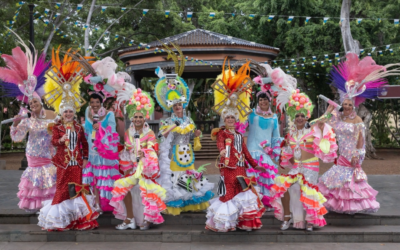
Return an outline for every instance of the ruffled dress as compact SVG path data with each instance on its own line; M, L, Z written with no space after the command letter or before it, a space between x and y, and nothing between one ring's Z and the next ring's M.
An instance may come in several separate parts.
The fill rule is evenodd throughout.
M200 137L194 137L195 126L192 120L187 117L179 118L174 116L160 122L160 131L164 131L170 129L175 125L176 120L180 120L180 126L176 127L169 132L167 138L162 137L161 140L159 153L160 177L156 180L166 191L166 198L165 202L167 206L166 214L178 215L182 212L192 211L193 212L206 210L209 205L209 201L214 195L212 191L214 184L208 182L208 180L202 173L197 171L194 167L195 156L193 151L201 150ZM194 146L189 141L194 138Z
M129 174L115 182L112 192L113 196L109 204L114 207L113 213L117 219L125 220L127 217L126 207L123 201L126 195L132 195L132 202L133 212L136 223L142 225L144 221L150 222L154 224L160 224L165 221L160 213L166 209L164 201L166 197L166 191L155 180L160 174L157 155L156 151L157 147L157 141L154 133L146 123L143 132L140 136L140 148L144 153L145 157L137 163L137 158L135 150L136 145L134 137L135 133L135 129L133 125L125 132L125 149L120 154L120 163L122 170L129 171Z
M75 131L67 129L60 123L56 124L53 128L52 144L57 147L57 151L52 160L57 168L57 175L56 192L53 199L43 202L43 207L40 211L38 218L38 224L43 230L54 231L79 230L90 230L98 227L97 219L99 215L94 209L95 198L90 192L88 185L82 185L82 171L83 157L88 157L88 145L86 141L82 126L74 122ZM64 134L68 135L69 142L68 146L63 142L59 142ZM71 197L72 190L74 191L74 196ZM71 188L70 184L75 185Z
M112 197L111 191L113 190L114 182L120 178L118 159L119 161L118 152L119 136L116 130L116 124L114 114L113 112L108 112L103 119L99 121L100 126L98 131L94 131L92 118L89 116L90 108L89 106L86 110L85 131L85 135L89 145L89 154L88 165L83 170L83 183L97 188L99 191L100 206L103 211L113 211L113 208L109 204L110 200ZM92 137L93 130L95 133L94 138Z
M324 205L328 210L333 212L350 214L361 213L376 213L381 206L376 200L377 191L372 188L368 183L366 173L362 170L361 165L365 155L365 142L361 148L357 150L357 144L359 140L365 141L365 127L363 123L359 123L355 124L343 122L340 117L340 115L335 109L329 122L335 130L338 139L340 156L332 167L320 177L318 186L322 194L326 197L327 201ZM359 156L359 163L355 166L351 166L351 159L355 156Z
M281 200L285 193L289 191L290 197L290 211L294 221L293 228L303 229L306 227L306 223L311 224L315 227L322 227L327 224L323 216L328 212L323 204L327 200L319 191L317 186L319 170L319 158L325 162L333 162L336 157L337 146L334 132L330 126L325 124L323 132L316 126L306 131L304 135L298 138L295 132L291 131L286 137L286 144L281 153L281 166L291 168L288 174L275 177L275 183L271 188L271 205L275 208L274 213L276 218L281 221L284 221L284 210ZM314 154L316 156L303 161L295 160L293 166L289 160L295 156L301 157L301 150Z
M28 162L28 166L21 176L21 180L18 186L19 190L17 195L20 200L18 204L19 208L29 212L37 212L43 207L42 202L46 200L51 200L56 192L56 168L51 161L51 159L55 152L53 145L51 143L51 135L49 134L47 129L49 124L54 120L44 119L28 118L30 119L24 119L15 127L11 125L11 137L14 142L21 142L29 131L29 137L26 148L26 155Z
M243 142L243 136L238 132L231 133L223 127L220 129L214 129L212 134L216 136L217 142L217 146L220 152L226 148L226 139L231 139L231 145L229 159L221 156L219 164L221 179L219 186L219 198L212 199L206 215L207 219L205 228L217 232L222 232L235 231L237 228L250 231L254 229L260 229L262 226L261 218L265 210L259 188L255 186L257 184L254 176L249 178L246 173L247 164L246 161L253 167L257 166L256 161L251 156L246 146ZM246 183L245 189L239 181L238 176Z
M278 119L275 113L271 118L266 118L256 114L256 109L249 116L249 133L247 141L247 146L252 158L258 162L258 165L264 167L266 170L265 174L252 168L247 169L248 176L255 176L259 187L263 196L262 201L265 206L270 207L270 189L274 183L274 179L278 172L278 166L271 160L274 159L278 161L281 149L280 146L282 139L280 136Z

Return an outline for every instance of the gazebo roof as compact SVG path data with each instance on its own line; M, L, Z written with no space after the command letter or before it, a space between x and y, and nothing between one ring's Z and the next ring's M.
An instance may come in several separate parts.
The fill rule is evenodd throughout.
M202 46L229 45L238 45L256 48L276 50L279 54L279 49L271 46L257 43L234 37L225 35L218 33L206 30L200 29L197 29L189 31L183 33L161 39L161 41L165 43L172 42L180 46ZM140 50L137 46L131 47L120 50L119 54L130 51ZM162 47L161 42L157 40L146 44L152 47Z
M197 29L161 39L161 41L175 50L168 42L178 44L185 57L189 58L185 64L185 70L182 77L195 78L214 78L221 72L220 68L223 64L226 57L230 59L230 64L248 59L254 60L258 62L268 62L276 58L280 51L278 48L245 40L201 29ZM148 49L140 49L136 46L128 47L118 51L119 59L125 63L126 67L126 71L131 73L137 77L148 77L155 76L154 70L158 67L168 70L173 70L175 65L173 60L168 60L166 52L159 52L163 47L159 40L143 45L143 47L150 45ZM204 66L208 64L214 66ZM158 48L158 53L155 49Z

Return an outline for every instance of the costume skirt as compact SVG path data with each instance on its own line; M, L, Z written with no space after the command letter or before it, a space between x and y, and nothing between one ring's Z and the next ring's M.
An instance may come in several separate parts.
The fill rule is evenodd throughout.
M377 191L370 186L367 181L367 176L360 166L352 167L349 161L340 155L336 165L334 165L325 173L319 179L318 187L327 200L324 205L329 211L333 211L339 213L351 214L360 213L373 213L377 212L381 205L376 200Z
M102 133L96 133L96 138L92 146L93 148L89 149L89 157L87 166L83 170L83 183L97 188L99 192L100 206L103 211L113 211L113 207L109 205L115 180L118 180L121 176L119 172L118 150L119 138L118 133L111 133L111 127L109 127Z
M23 209L28 212L35 212L39 211L42 207L42 202L53 198L56 191L56 173L57 169L51 162L51 160L46 158L34 157L27 155L28 162L28 166L21 176L21 180L18 186L19 190L17 195L20 200L18 204L19 208Z
M303 162L296 161L293 167L287 175L282 175L275 178L275 183L271 188L271 205L275 208L274 213L276 218L281 221L284 221L284 211L281 200L285 193L289 191L290 197L290 209L294 222L293 227L301 229L305 229L306 222L316 227L322 227L327 224L323 216L328 212L323 205L326 200L324 196L319 191L318 187L315 185L318 179L319 165L319 161L317 157L302 161Z
M42 227L43 230L51 230L60 231L76 229L77 230L87 230L97 228L98 224L96 220L99 215L93 208L94 202L94 196L90 195L86 195L85 197L79 196L71 200L68 188L68 183L74 182L72 183L82 184L82 169L78 166L70 166L65 169L58 167L57 170L57 175L56 192L52 201L50 200L45 201L38 217L39 222L38 225Z
M265 208L261 201L262 196L258 187L251 187L244 192L237 178L239 176L247 177L245 167L238 167L235 169L225 168L221 169L221 174L224 178L226 193L224 196L211 200L211 204L207 211L206 229L218 232L223 232L234 231L238 228L244 230L260 229L262 227L261 218L265 210Z

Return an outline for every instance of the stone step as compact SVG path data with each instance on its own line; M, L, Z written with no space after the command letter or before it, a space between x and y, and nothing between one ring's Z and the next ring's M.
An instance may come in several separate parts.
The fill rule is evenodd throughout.
M330 213L325 216L328 226L386 226L390 225L396 226L400 226L400 216L390 215L370 215L364 214L348 215L342 214ZM183 213L177 216L167 215L163 215L165 221L163 225L204 225L206 220L205 213L198 212L200 213ZM37 214L21 213L16 209L17 214L11 211L9 212L0 214L0 225L7 224L38 224ZM121 223L121 221L115 218L111 212L104 212L98 219L99 224L103 226L116 225ZM275 226L279 228L281 222L275 218L273 212L266 212L261 219L264 226Z
M197 156L196 154L196 160L207 161L214 162L212 161L216 162L215 161L218 156L219 155L203 155Z
M117 230L112 226L101 226L97 230L83 231L49 232L41 230L37 225L11 225L3 224L0 229L0 241L5 242L168 242L172 243L189 242L218 242L222 243L231 242L337 242L377 242L381 243L400 242L400 226L329 226L309 232L302 230L291 229L284 231L279 230L279 226L263 226L261 229L250 232L240 230L226 233L217 233L204 229L204 225L154 225L151 229L146 231L134 230Z

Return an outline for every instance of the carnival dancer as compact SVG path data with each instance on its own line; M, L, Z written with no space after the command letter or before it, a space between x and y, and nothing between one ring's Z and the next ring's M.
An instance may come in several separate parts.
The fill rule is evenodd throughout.
M19 115L15 116L14 122L11 128L10 134L13 141L18 142L22 141L29 132L29 136L26 148L26 154L28 166L21 176L21 180L18 186L19 190L17 195L20 200L18 204L19 208L29 212L38 212L42 206L42 202L53 198L56 189L55 185L56 181L56 167L52 164L51 159L55 152L54 148L51 144L51 137L47 131L48 124L54 122L55 115L52 111L44 109L41 97L44 93L43 88L45 81L44 73L49 67L50 63L45 61L45 55L41 55L37 61L37 56L33 56L28 46L17 36L19 41L26 51L25 53L18 47L14 48L11 55L2 54L2 57L6 64L6 68L0 68L0 86L5 94L1 97L13 97L25 104L29 105L31 111L21 108ZM21 117L28 112L31 114L31 118L21 119ZM36 49L34 54L37 55Z
M272 72L270 65L260 64L260 66L266 68L265 75L258 75L253 81L261 86L261 90L256 94L257 100L257 106L249 116L248 118L249 124L249 133L247 141L247 146L251 155L258 163L258 165L265 168L266 172L262 173L252 168L247 169L247 174L250 176L255 176L263 196L262 201L268 212L271 208L270 201L270 189L274 183L273 181L278 172L278 166L271 160L274 159L278 161L280 153L280 146L282 139L280 136L278 119L276 114L272 112L271 108L272 102L272 95L270 91L271 85L271 78L267 77L267 71Z
M159 136L161 140L159 154L159 160L161 175L157 181L167 192L167 196L165 202L167 206L166 214L178 215L182 212L193 211L204 211L209 205L209 201L214 195L212 191L214 184L208 182L207 178L204 177L201 171L197 171L194 166L195 157L193 152L201 149L200 139L201 131L196 129L193 120L185 115L185 108L188 104L190 98L189 89L185 81L179 76L183 73L184 65L183 59L178 68L174 69L177 74L166 74L159 68L156 69L156 73L160 78L155 87L155 94L157 102L165 111L174 113L170 117L160 123L160 131ZM171 57L178 62L175 52L165 45L164 47ZM180 54L180 58L184 58L182 53L176 45L172 45L177 48ZM194 142L194 146L189 142L192 138Z
M125 132L125 148L120 154L120 164L125 173L125 177L118 180L114 183L113 196L110 203L114 208L114 213L117 219L124 220L122 224L116 226L117 230L135 229L138 224L141 230L148 230L151 224L162 224L164 220L160 212L166 209L164 201L166 197L166 191L155 180L159 177L160 173L157 156L158 144L154 133L145 121L154 111L154 102L151 97L150 94L140 89L135 89L133 85L125 86L125 91L118 93L118 102L122 104L125 100L125 111L132 122L129 129Z
M376 64L372 58L368 56L359 61L358 55L350 53L346 55L347 60L336 67L330 73L332 80L331 84L339 90L343 110L341 113L336 109L341 106L331 101L325 116L329 123L334 129L337 135L339 143L339 157L334 165L325 173L320 177L318 185L321 192L326 197L327 201L324 205L328 210L340 213L352 214L357 213L376 213L381 206L376 200L377 191L372 188L368 183L366 173L362 170L361 166L365 156L365 126L361 118L356 115L355 108L366 99L371 99L376 98L378 92L377 88L387 83L385 76L396 75L398 71L388 70L386 69L394 65L381 66Z
M324 162L333 162L336 157L337 146L334 132L330 126L325 126L321 123L310 128L306 128L306 122L310 117L313 109L313 105L309 97L295 88L295 82L291 76L285 74L280 68L274 70L271 75L274 82L279 82L278 89L277 106L281 111L286 104L286 113L294 123L281 146L282 150L280 160L280 166L284 168L288 167L291 168L288 174L282 174L274 179L275 184L271 188L271 204L274 208L275 217L282 222L281 230L287 230L292 223L294 228L305 229L312 232L313 227L323 227L326 223L324 216L327 212L323 204L326 200L318 190L317 184L319 171L319 158Z
M248 61L241 67L236 74L232 72L229 65L229 70L225 71L225 61L222 74L218 76L217 81L211 86L214 90L215 104L213 110L220 114L226 125L220 128L213 129L212 134L212 139L217 141L217 146L220 152L220 159L218 163L218 167L221 175L218 190L219 197L212 200L210 206L207 211L206 229L218 232L224 232L233 231L237 228L249 231L262 228L261 218L265 210L261 200L262 196L258 187L254 187L256 184L256 177L247 177L246 170L248 164L260 172L265 172L265 169L257 165L256 161L252 158L244 142L242 134L235 130L234 126L237 121L243 122L252 111L249 106L249 100L251 88L254 83L249 77L250 69Z
M105 96L100 92L90 92L89 103L85 113L85 135L89 145L89 156L88 163L83 170L83 183L88 184L93 188L96 199L96 211L101 214L104 211L113 211L113 207L109 205L110 200L112 196L111 192L113 188L114 181L120 178L118 159L118 152L119 136L116 130L116 123L114 113L105 109L103 103Z
M84 128L74 120L75 113L85 102L80 95L79 86L82 81L82 68L78 62L72 61L70 56L66 55L62 61L59 59L59 52L57 49L56 56L53 49L52 67L46 74L46 81L45 88L46 92L44 96L46 103L54 108L56 112L62 115L62 119L52 127L52 144L57 148L56 155L51 159L57 168L57 175L56 192L52 201L45 201L38 217L39 223L43 230L56 231L62 231L74 229L79 230L87 230L99 227L96 219L100 214L94 210L94 196L90 194L89 185L82 185L82 168L87 165L88 157L88 144L84 134Z

